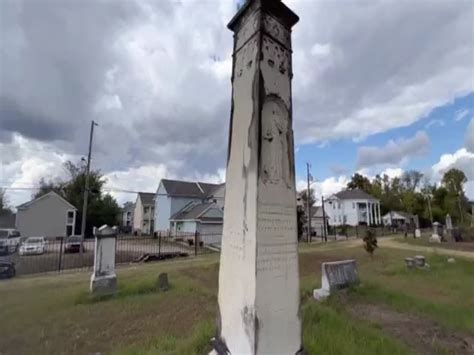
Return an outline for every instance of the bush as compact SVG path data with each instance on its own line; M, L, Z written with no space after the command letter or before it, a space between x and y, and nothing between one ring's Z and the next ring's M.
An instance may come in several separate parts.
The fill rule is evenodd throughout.
M474 227L471 227L463 226L461 227L460 228L461 236L464 241L474 241Z
M377 240L375 232L373 229L367 229L366 233L363 239L364 243L364 248L370 255L372 257L374 252L377 247Z

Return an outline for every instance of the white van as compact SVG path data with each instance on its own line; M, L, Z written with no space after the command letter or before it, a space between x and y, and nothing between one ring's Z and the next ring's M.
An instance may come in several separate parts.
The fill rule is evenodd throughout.
M0 229L0 254L4 254L13 253L17 251L20 244L20 239L21 237L20 232L14 229Z

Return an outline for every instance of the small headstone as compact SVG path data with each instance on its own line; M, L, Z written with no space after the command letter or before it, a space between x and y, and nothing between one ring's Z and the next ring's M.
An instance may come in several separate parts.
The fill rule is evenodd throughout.
M425 266L425 257L420 255L418 255L414 258L416 266L422 268Z
M453 258L451 257L447 259L447 262L450 263L454 263L457 261Z
M313 295L316 300L322 300L329 296L332 291L349 287L350 286L359 283L359 280L356 262L355 260L345 260L343 261L322 263L322 288L313 290Z
M421 235L419 220L419 216L417 215L414 216L415 232L415 237L420 239Z
M115 271L115 260L116 246L117 228L104 225L102 227L94 229L95 238L94 259L94 269L91 277L90 290L93 295L100 296L106 296L115 294L117 290L117 279Z
M160 273L158 277L158 289L162 291L167 291L169 288L168 274L166 273Z
M415 259L413 258L408 257L404 259L406 260L405 261L407 268L412 269L415 267Z

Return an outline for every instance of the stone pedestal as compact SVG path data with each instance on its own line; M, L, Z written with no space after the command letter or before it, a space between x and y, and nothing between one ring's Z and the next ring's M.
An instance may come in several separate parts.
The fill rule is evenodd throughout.
M431 237L429 238L429 242L437 243L441 243L442 238L440 235L440 231L442 231L442 227L444 227L438 222L434 222L433 225L433 233Z
M411 269L415 268L416 264L415 263L415 259L410 257L406 257L408 258L405 258L405 261L407 268Z
M291 29L299 18L279 0L250 0L244 4L228 26L235 33L234 38L232 104L227 169L223 235L219 279L219 316L217 337L212 342L215 352L238 354L295 354L301 351L302 339L299 311L299 280L297 242L296 198L294 165L294 152L292 118L291 80L292 76L291 53Z
M115 265L116 243L117 231L116 227L111 227L104 225L98 229L94 229L95 238L94 261L94 269L91 277L90 290L93 295L101 296L114 294L117 289L117 280L115 272Z

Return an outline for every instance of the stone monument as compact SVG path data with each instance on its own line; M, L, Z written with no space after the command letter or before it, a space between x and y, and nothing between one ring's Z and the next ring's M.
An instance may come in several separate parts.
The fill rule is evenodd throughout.
M420 226L419 221L419 216L417 215L414 216L415 230L415 238L420 238L421 236Z
M114 294L117 289L117 280L115 272L115 262L116 246L117 228L104 225L98 229L94 228L95 241L94 256L94 267L90 285L90 290L92 294L101 296Z
M328 297L332 291L349 287L358 284L359 280L356 261L352 259L351 260L347 260L332 262L328 262L322 263L322 275L321 288L313 290L313 296L317 301L322 300Z
M299 313L299 278L297 244L296 196L295 184L291 86L292 72L291 28L299 18L279 0L248 0L240 9L228 26L234 33L234 45L232 79L232 102L227 167L223 236L220 263L218 304L219 310L217 335L211 342L214 348L213 354L301 354L302 334Z
M440 229L443 226L438 222L434 222L433 225L433 233L431 237L429 238L429 242L440 243L441 243Z
M451 214L447 214L445 220L446 235L452 237L453 230L453 226L452 219L450 215Z

